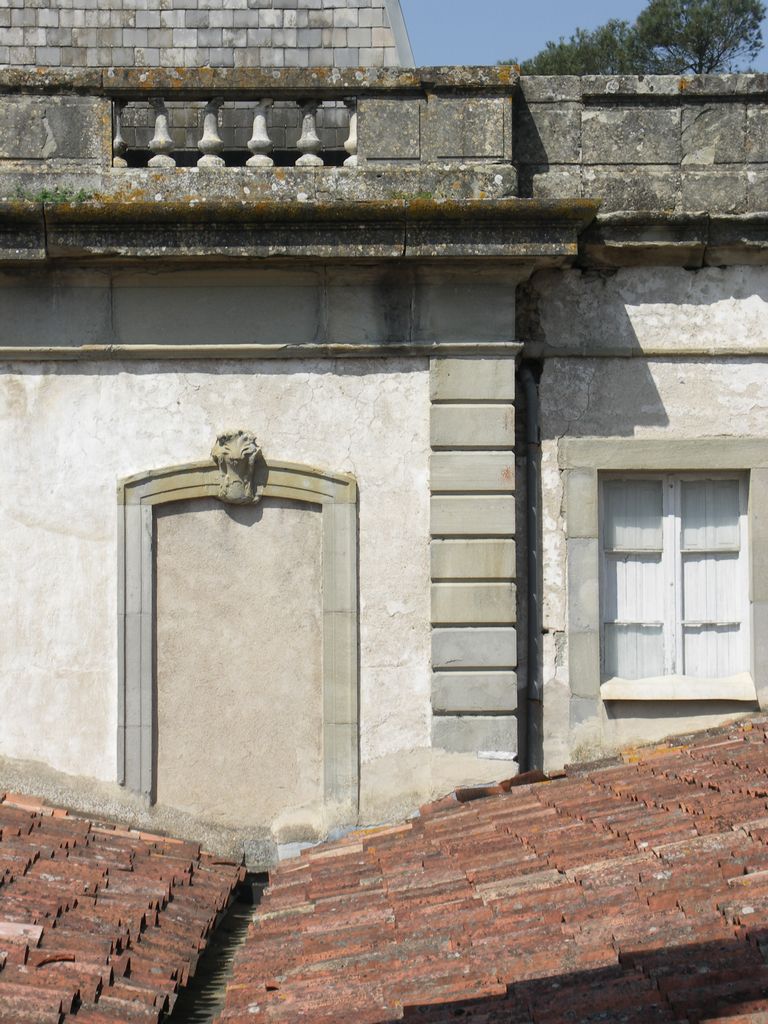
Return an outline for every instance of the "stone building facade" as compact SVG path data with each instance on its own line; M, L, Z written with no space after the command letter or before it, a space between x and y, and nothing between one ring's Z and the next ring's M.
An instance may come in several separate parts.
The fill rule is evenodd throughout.
M0 472L0 611L10 639L0 647L0 784L49 792L74 805L198 837L262 864L291 843L405 813L430 796L541 764L552 767L766 707L766 444L768 77L520 79L509 68L236 68L0 68L0 394L5 457ZM303 3L279 10L340 9Z

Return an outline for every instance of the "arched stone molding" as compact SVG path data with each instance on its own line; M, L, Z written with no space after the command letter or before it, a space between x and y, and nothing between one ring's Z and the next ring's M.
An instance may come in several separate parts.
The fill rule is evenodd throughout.
M307 465L261 460L255 472L259 500L273 498L320 506L322 512L323 610L323 707L324 801L355 814L358 804L358 741L357 486L352 476L327 473ZM166 503L219 496L222 475L212 460L149 471L123 479L118 486L118 539L119 561L118 590L118 782L152 801L154 792L155 737L153 716L155 696L154 637L154 509Z

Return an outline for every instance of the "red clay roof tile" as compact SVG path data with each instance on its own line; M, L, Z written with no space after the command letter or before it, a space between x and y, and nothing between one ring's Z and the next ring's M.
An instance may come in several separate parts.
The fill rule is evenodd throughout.
M70 1019L87 1024L158 1022L172 1005L179 986L186 983L211 932L218 912L227 905L242 871L235 865L215 860L191 843L92 823L28 797L8 793L0 804L0 1020L5 1024L59 1024Z
M218 1024L323 1024L373 1024L402 1019L440 1024L456 1020L488 1024L629 1024L652 1021L768 1024L768 721L756 722L627 755L619 763L574 767L561 779L463 791L422 809L422 817L400 826L364 831L277 867L237 962Z

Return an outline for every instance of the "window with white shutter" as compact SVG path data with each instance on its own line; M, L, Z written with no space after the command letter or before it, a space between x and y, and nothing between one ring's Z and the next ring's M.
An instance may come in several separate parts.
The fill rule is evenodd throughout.
M740 477L692 474L664 475L604 478L601 499L602 539L602 674L604 679L635 679L682 676L705 679L725 678L749 671L746 481Z

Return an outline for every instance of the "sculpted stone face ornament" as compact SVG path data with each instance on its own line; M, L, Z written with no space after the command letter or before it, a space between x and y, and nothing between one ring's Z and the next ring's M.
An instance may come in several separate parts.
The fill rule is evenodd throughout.
M242 505L257 502L261 496L260 490L256 485L255 477L256 465L261 450L255 436L247 431L238 430L221 433L217 438L211 453L212 457L220 472L220 483L218 498L228 503Z

